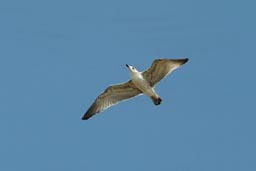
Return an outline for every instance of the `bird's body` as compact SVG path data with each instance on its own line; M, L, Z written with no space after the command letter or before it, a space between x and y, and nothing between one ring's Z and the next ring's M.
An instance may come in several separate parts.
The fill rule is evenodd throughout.
M188 61L187 57L186 59L158 59L154 60L154 61L149 69L143 72L139 72L133 67L126 64L127 67L130 73L131 80L125 83L118 84L109 86L104 92L100 94L91 106L87 111L82 118L84 120L88 119L95 114L98 113L119 102L136 96L142 94L146 95L152 100L155 105L159 105L162 100L159 96L154 89L155 85L163 78L167 75L171 73L172 71Z
M136 70L132 71L134 72L130 72L131 79L135 86L145 95L152 99L152 100L155 104L159 105L161 101L160 99L160 102L155 102L158 101L159 97L156 92L155 93L154 87L150 86L149 82L144 78L143 73L144 72L140 72ZM128 68L132 66L127 66Z

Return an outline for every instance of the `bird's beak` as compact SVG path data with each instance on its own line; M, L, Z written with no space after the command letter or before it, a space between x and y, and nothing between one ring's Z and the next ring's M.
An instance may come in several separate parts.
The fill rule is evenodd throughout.
M128 64L126 64L126 67L129 69L130 68Z

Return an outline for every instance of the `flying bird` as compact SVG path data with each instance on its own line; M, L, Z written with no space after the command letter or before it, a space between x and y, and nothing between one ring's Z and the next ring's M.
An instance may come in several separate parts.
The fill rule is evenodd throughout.
M154 60L152 64L146 71L140 72L134 67L126 64L130 74L131 80L127 81L128 82L112 85L111 85L102 93L98 96L94 102L82 117L82 120L87 120L91 117L97 113L101 112L109 107L118 103L124 100L143 94L149 97L155 105L160 105L162 100L159 95L155 92L154 88L159 81L176 69L187 62L188 58L183 59L158 59Z

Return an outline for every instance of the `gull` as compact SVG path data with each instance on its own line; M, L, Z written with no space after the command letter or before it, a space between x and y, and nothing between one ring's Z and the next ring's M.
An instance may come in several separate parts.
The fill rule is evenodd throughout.
M159 81L176 69L187 62L188 58L182 59L158 59L154 60L151 66L147 70L140 72L134 67L126 64L130 74L131 80L127 81L128 82L118 84L110 85L104 92L99 95L83 116L81 120L87 120L96 114L124 100L126 100L139 95L143 94L149 97L155 105L160 105L162 100L158 94L156 93L154 88Z

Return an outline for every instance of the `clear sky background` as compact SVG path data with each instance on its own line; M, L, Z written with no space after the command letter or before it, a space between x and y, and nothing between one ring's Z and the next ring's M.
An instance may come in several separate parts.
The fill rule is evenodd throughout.
M41 171L52 170L71 171L90 171L115 170L128 171L139 170L154 171L158 170L165 171L256 171L256 129L255 90L256 84L255 25L255 2L223 0L211 1L196 0L192 1L168 0L149 1L145 0L139 1L135 0L125 1L112 0L104 1L90 1L74 0L70 1L54 0L35 1L29 0L0 0L0 171ZM123 82L129 80L129 74L125 66L126 63L135 66L139 70L147 69L153 60L160 57L173 58L189 57L189 62L164 79L155 89L164 101L157 107L146 97L142 96L121 103L95 116L87 121L82 121L81 117L99 94L110 84Z

